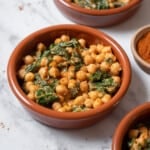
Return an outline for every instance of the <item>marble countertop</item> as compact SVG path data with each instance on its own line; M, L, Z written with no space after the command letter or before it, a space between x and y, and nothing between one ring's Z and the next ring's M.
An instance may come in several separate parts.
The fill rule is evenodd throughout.
M3 150L51 150L99 150L111 150L112 136L117 125L125 114L135 107L149 100L150 100L150 75L141 70L132 57L130 46L130 41L135 31L142 26L150 23L150 0L144 0L143 4L135 15L124 23L112 27L102 28L100 29L113 37L125 50L130 60L132 67L132 80L128 91L117 108L106 118L104 120L93 126L85 129L75 130L62 130L49 127L42 124L32 119L20 104L11 91L8 85L6 73L8 60L13 50L20 41L29 34L38 29L53 25L67 23L73 23L64 17L56 8L53 0L0 0L0 149Z

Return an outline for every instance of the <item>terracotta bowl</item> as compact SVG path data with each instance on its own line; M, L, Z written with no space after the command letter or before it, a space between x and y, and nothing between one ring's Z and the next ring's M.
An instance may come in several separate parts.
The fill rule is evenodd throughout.
M112 9L102 10L91 10L83 8L74 4L70 2L67 2L67 0L55 0L54 2L64 16L76 23L90 26L97 27L103 27L113 25L121 22L126 20L126 19L130 17L135 13L137 9L140 5L143 0L133 0L127 5L126 6Z
M78 25L58 25L42 29L33 33L20 42L18 46L14 50L9 60L7 71L8 78L9 84L14 94L24 107L31 115L32 117L41 122L48 125L59 128L81 128L86 127L92 125L97 122L101 119L113 109L119 102L127 90L130 82L131 74L131 70L129 61L127 56L124 51L119 45L119 44L110 37L102 32L91 28ZM112 98L109 102L100 107L88 111L82 112L57 112L39 105L32 101L33 100L28 99L26 95L19 84L17 77L17 73L18 69L21 65L22 59L25 55L30 54L36 47L37 43L42 42L48 45L56 39L56 38L61 36L62 34L66 34L71 37L80 38L84 38L90 46L92 44L97 44L102 41L103 43L111 46L114 54L115 54L123 69L121 77L122 81L121 85L117 92Z
M127 134L129 130L130 129L135 127L135 125L139 124L137 123L142 123L146 121L146 122L149 121L150 123L150 117L149 119L150 113L150 103L148 102L145 103L135 108L124 117L116 129L116 130L114 134L112 146L112 150L128 150L126 142Z
M150 63L149 63L142 58L141 57L138 53L137 50L137 44L140 39L147 33L150 32L150 25L145 25L147 26L144 26L138 29L137 31L134 35L131 41L131 47L132 53L136 61L141 68L146 72L150 74Z

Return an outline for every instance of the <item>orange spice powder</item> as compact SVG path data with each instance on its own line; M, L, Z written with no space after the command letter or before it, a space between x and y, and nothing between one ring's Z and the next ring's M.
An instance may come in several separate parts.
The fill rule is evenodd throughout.
M137 50L142 59L143 59L147 62L150 63L150 32L146 33L138 42L137 45Z

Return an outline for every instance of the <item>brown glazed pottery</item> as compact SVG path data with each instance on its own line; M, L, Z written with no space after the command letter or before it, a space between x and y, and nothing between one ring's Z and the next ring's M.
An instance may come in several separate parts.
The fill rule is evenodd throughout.
M132 53L134 57L134 59L135 59L137 63L141 68L142 69L146 72L150 74L150 63L149 63L143 59L141 57L138 53L137 50L137 44L140 39L147 33L150 32L150 24L148 25L143 26L137 30L133 37L131 41L131 47Z
M113 25L121 22L127 20L127 18L131 17L136 11L137 9L140 5L143 0L133 0L128 4L126 6L112 9L100 10L92 10L83 8L66 0L54 0L54 1L56 5L64 16L65 16L74 22L85 25L96 27L103 27Z
M129 61L127 56L123 49L119 45L119 44L110 37L102 32L92 28L86 27L79 25L69 25L63 24L65 25L58 25L45 28L35 32L30 35L20 42L18 46L14 50L9 60L7 71L8 78L9 84L14 94L24 107L30 114L33 118L43 123L53 127L62 128L81 128L86 127L92 125L97 122L101 119L113 109L118 103L126 92L128 88L130 82L131 74L131 70ZM84 38L87 42L88 45L93 44L97 44L102 42L107 45L110 45L114 54L117 58L121 65L123 69L121 79L122 77L122 82L120 87L116 94L112 98L109 102L100 107L84 112L57 112L39 105L27 98L26 94L23 91L19 84L17 77L17 72L22 62L22 58L26 55L31 53L39 42L42 42L48 45L53 42L56 38L61 36L62 34L66 34L73 38Z
M112 150L127 150L127 144L126 137L129 130L129 129L134 128L136 124L142 123L146 121L150 121L150 117L149 119L150 113L150 103L148 102L145 103L135 108L124 117L117 127L115 132L114 135L112 145Z

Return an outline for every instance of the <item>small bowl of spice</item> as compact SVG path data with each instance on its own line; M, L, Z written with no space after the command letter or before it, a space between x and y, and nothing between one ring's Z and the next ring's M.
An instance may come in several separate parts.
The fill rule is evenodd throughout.
M145 25L147 26L142 27L136 32L131 41L131 47L132 53L135 59L138 64L145 72L150 73L150 25Z

